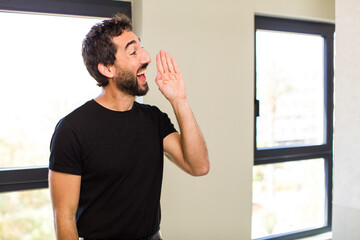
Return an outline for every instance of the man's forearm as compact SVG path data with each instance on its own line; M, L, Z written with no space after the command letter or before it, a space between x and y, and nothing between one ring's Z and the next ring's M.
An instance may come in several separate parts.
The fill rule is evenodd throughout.
M55 228L57 240L78 240L79 238L75 219L69 219L65 218L57 217L55 221Z
M184 159L190 167L192 174L198 176L207 174L209 170L209 166L208 153L204 138L197 123L189 105L186 99L183 100L173 101L170 102L173 108L179 124L180 130L181 143Z
M181 168L192 175L198 176L207 174L209 170L209 165L208 154L205 142L198 125L190 108L187 101L185 83L179 68L175 59L171 58L169 54L161 50L160 53L156 55L157 71L157 75L155 80L161 92L170 102L176 115L180 129L180 136L176 134L176 139L168 140L165 149L168 153L173 161Z

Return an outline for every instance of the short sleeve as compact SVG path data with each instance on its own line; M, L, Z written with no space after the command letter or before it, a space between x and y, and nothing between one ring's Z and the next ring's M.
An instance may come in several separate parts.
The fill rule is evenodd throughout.
M161 132L161 136L163 140L167 135L168 135L174 132L178 132L177 131L174 126L167 114L160 111L160 118L161 124L160 123L161 128L160 130Z
M77 134L75 128L68 123L66 119L62 119L57 125L51 140L50 146L50 150L49 169L54 171L78 175L82 174L81 162L80 145Z

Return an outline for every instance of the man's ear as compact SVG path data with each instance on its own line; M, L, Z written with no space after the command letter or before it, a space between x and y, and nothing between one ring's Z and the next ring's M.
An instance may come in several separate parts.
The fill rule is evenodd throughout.
M112 78L113 77L115 72L113 71L115 70L113 65L111 65L105 66L103 63L99 63L97 67L98 67L98 71L103 75L108 78Z

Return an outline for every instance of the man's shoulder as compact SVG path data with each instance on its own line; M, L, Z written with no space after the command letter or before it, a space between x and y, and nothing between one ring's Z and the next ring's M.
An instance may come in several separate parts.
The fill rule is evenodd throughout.
M94 106L93 100L88 101L71 112L69 113L58 122L57 127L61 126L66 127L68 127L73 126L71 127L81 126L86 120L91 118L91 114L94 110Z
M80 118L85 117L95 111L94 100L90 100L88 101L71 112L64 117L64 119L73 120L74 120L80 117Z

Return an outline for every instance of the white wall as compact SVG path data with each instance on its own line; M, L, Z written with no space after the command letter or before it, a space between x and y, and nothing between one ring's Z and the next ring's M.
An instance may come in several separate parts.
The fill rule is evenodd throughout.
M260 14L280 16L289 18L302 19L308 19L322 21L335 21L335 0L279 0L255 0L255 11Z
M336 91L335 100L335 122L334 161L334 190L333 213L333 240L356 240L360 239L360 189L359 185L360 169L360 110L358 106L360 102L360 74L359 70L360 62L360 1L356 0L344 0L336 2L336 59L335 64L336 82L335 87Z
M193 178L181 172L171 163L166 164L164 179L162 201L163 216L162 229L164 237L172 240L199 239L250 239L251 211L251 179L253 155L253 87L253 34L247 34L253 32L253 12L251 0L233 1L184 0L180 1L146 0L143 4L143 37L145 46L155 62L155 53L162 49L170 52L177 60L185 78L189 102L206 139L210 155L211 169L207 177ZM143 100L159 106L174 117L170 106L158 92L155 83L150 82L151 93ZM149 79L154 79L155 73L154 68L148 73Z
M155 78L155 54L163 48L176 58L185 78L189 101L207 142L210 156L211 170L207 176L199 178L188 176L168 161L165 167L162 200L163 219L161 227L165 239L176 240L217 240L222 239L233 240L237 239L244 240L251 239L251 207L253 152L253 141L254 66L254 13L258 13L301 18L310 18L334 20L334 0L293 0L291 4L277 0L219 0L134 0L134 20L136 24L135 32L140 35L153 60L147 75L151 90L143 102L154 104L170 114L171 118L176 122L171 107L158 91L153 79Z

